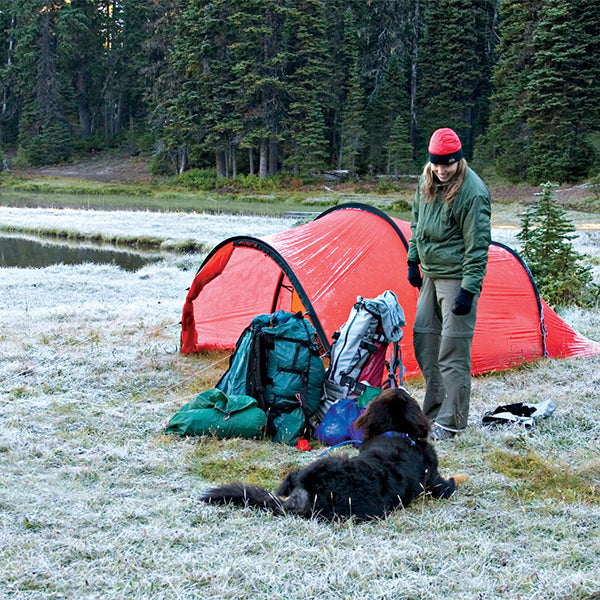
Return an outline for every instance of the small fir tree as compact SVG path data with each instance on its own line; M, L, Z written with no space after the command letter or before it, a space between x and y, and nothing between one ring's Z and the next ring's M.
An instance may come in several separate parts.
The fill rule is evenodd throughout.
M366 144L366 131L364 125L364 108L365 102L363 86L362 82L356 54L354 58L355 62L349 84L349 89L343 119L341 147L341 167L347 169L356 170L358 166L361 151Z
M531 270L541 295L550 303L555 305L574 304L583 304L588 294L592 279L590 268L581 264L581 256L573 249L572 242L576 228L569 220L564 211L556 202L555 184L547 183L542 185L542 191L536 203L526 210L521 221L521 231L516 235L523 245L521 254Z
M410 144L410 130L408 120L400 115L396 117L387 145L388 159L388 173L397 177L402 173L408 173L412 163L412 147Z

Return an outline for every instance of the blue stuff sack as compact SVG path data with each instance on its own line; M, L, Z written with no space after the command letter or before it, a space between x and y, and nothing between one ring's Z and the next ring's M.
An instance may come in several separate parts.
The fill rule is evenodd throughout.
M363 432L354 428L354 421L364 413L367 407L359 408L356 403L356 398L343 398L332 404L315 431L315 437L322 442L330 446L336 446L345 442L359 442L355 445L359 445L363 438Z
M331 405L321 422L316 429L314 434L316 438L328 445L333 446L354 439L352 436L352 424L359 417L359 412L355 398L343 398Z
M368 387L361 395L356 398L351 397L343 398L331 405L320 424L316 429L314 434L317 439L331 446L350 441L358 442L354 445L358 446L363 438L363 431L355 429L353 425L355 421L365 411L369 401L381 393L381 389L374 387Z

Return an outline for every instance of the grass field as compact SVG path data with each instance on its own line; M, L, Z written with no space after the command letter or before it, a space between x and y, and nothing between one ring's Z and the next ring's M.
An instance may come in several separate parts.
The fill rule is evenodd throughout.
M87 182L80 184L62 180L44 179L38 182L29 180L14 187L0 188L0 203L4 206L86 209L90 208L117 211L192 212L207 214L233 214L281 217L290 212L319 212L340 203L364 200L365 196L351 191L327 191L322 188L318 191L278 192L263 191L243 193L225 190L216 192L196 191L175 188L161 189L148 186L128 186L123 184ZM392 206L398 195L383 195L369 198L370 202L389 211L394 216L405 218L409 216L407 201L415 194L412 190L404 193L403 211L393 210ZM61 192L64 184L65 191Z
M176 410L198 392L210 388L227 367L227 355L182 356L178 351L180 312L200 257L174 255L164 261L130 273L110 265L56 265L40 269L0 269L0 598L31 599L366 599L515 599L599 600L600 588L600 357L537 362L514 370L474 378L470 426L465 436L437 444L442 473L465 472L471 478L449 501L421 498L407 509L373 523L324 523L198 503L198 495L210 484L236 479L254 480L273 488L287 470L311 462L321 451L316 443L310 454L266 441L183 438L162 435L163 426ZM115 221L99 212L89 225L83 213L71 213L68 223L57 224L52 217L15 210L0 212L0 225L35 222L36 230L61 228L111 238L125 221L130 235L145 237L150 216L139 212L120 215ZM501 404L520 401L538 402L551 397L557 406L555 414L529 430L511 426L488 429L480 425L483 414ZM201 218L165 215L151 226L158 240L194 239L210 245L213 239ZM600 342L600 309L562 309L561 316L582 333ZM594 267L598 283L598 230L582 229L578 243ZM260 234L289 226L287 221L256 219L243 225ZM495 214L495 226L515 224L514 212ZM411 380L407 387L418 400L424 395L421 380ZM494 234L509 243L515 230L500 228ZM598 215L578 215L580 225L600 222ZM225 224L227 235L235 233L236 219Z

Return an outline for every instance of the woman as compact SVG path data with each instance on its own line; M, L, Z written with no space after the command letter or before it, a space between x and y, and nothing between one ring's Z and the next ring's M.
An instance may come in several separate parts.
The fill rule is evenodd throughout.
M414 347L417 360L425 379L426 387L423 410L432 423L431 439L440 440L453 437L464 429L468 422L471 382L471 344L475 327L477 303L486 269L488 249L491 240L490 219L491 212L489 191L477 174L469 168L462 154L462 147L459 137L452 129L443 128L434 131L429 144L429 162L425 165L414 200L411 226L412 232L408 253L408 279L412 286L420 288L414 327Z

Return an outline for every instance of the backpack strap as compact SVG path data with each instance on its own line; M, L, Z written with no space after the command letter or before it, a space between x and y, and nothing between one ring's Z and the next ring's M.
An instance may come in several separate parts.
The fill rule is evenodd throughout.
M246 385L246 391L247 395L254 397L258 402L259 407L266 412L267 408L265 403L264 392L268 383L267 370L267 353L268 349L273 347L273 339L262 331L262 327L257 327L253 332L253 336L250 344Z
M393 388L404 387L403 373L401 355L401 349L398 341L393 342L391 357L388 367L388 379L389 387Z

